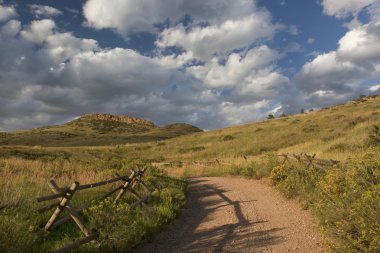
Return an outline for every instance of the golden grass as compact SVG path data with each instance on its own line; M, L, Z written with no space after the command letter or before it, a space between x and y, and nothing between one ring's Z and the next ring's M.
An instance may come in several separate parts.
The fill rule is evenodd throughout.
M208 176L233 174L236 167L248 168L247 172L253 171L260 177L270 173L270 164L262 168L262 158L269 154L294 153L302 153L316 154L318 158L344 161L356 155L364 155L368 152L367 139L372 125L380 125L380 97L365 99L310 113L291 116L247 124L201 133L196 133L162 141L155 141L138 144L123 144L104 146L61 147L21 146L0 146L0 204L10 204L16 206L28 206L35 212L37 205L34 197L49 193L47 182L51 179L55 179L59 185L69 185L76 180L83 184L100 181L114 176L115 171L121 173L140 161L151 162L176 177L189 176Z
M113 176L107 173L107 171L98 171L90 166L77 164L67 161L53 161L27 160L20 158L9 158L5 159L1 159L0 162L1 169L0 170L0 203L12 205L21 205L26 201L30 203L36 202L34 197L50 193L47 183L51 178L57 181L58 185L65 186L71 185L75 181L85 184L93 182L97 182Z
M17 202L17 194L10 194L14 185L20 185L14 181L24 180L36 185L42 185L38 191L46 190L45 184L49 179L54 178L61 184L68 184L75 180L85 183L100 180L107 176L103 170L96 170L96 167L102 167L102 161L113 159L117 161L140 158L153 162L160 167L165 169L169 174L179 176L183 175L190 176L210 175L218 173L223 174L233 165L241 165L246 164L269 152L280 153L315 153L319 157L329 159L344 160L355 154L366 152L365 140L368 135L368 129L374 124L380 124L380 97L359 101L355 101L320 111L269 120L201 133L196 133L164 141L139 144L130 144L111 146L83 147L54 147L48 148L37 146L33 147L23 146L3 146L0 151L4 158L0 161L0 184L2 188L0 201L5 201L7 196L12 196L12 202ZM171 161L180 161L184 164L182 168L164 166ZM34 161L29 157L23 157L24 153L36 156ZM62 153L68 154L69 158L62 159ZM225 136L232 136L229 140L225 141ZM222 164L215 163L217 158Z

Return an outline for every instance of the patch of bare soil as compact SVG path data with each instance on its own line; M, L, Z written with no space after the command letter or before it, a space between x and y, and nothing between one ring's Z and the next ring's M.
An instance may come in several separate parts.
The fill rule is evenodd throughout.
M176 220L165 230L156 237L153 242L137 248L134 252L273 252L328 252L322 245L322 237L311 214L301 209L297 201L287 199L266 183L261 181L238 178L194 178L190 179L188 201L184 210L180 217Z

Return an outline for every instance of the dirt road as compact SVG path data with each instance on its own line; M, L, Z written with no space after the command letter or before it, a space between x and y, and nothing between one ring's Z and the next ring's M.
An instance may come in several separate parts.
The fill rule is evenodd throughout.
M180 217L165 230L155 238L153 242L138 248L135 252L309 252L326 252L322 245L322 240L314 221L309 213L301 209L296 201L286 199L277 191L264 182L260 181L237 178L190 178L188 201L186 206Z

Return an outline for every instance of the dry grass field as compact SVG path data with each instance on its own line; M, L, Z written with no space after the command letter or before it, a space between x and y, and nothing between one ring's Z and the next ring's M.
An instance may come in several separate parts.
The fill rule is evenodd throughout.
M124 171L140 163L149 163L175 177L193 176L237 175L254 178L270 178L273 185L288 197L299 198L305 208L311 210L319 219L321 227L331 239L331 248L338 252L378 252L380 248L380 183L380 130L380 97L365 97L354 101L313 112L283 117L210 131L193 133L161 141L157 140L141 143L124 143L120 141L117 145L89 146L87 140L82 143L77 140L74 146L53 147L21 145L4 145L0 147L0 203L12 206L0 212L0 252L18 252L28 249L35 251L48 251L61 245L71 239L76 235L69 226L64 229L71 231L65 240L57 242L55 233L46 237L39 235L38 231L46 217L37 214L36 196L48 192L47 181L53 178L62 185L68 185L75 180L84 183L94 182L108 178L116 172ZM157 219L149 220L142 214L135 213L135 221L143 224L144 229L131 235L125 244L121 242L116 232L112 232L119 239L109 244L119 249L126 250L143 241L177 213L183 202L183 185L169 186L165 196L157 197ZM339 160L341 164L323 169L307 168L294 164L282 164L279 153L300 153L315 154L317 158ZM125 229L134 222L130 220L123 225ZM101 193L95 191L89 194L93 196Z

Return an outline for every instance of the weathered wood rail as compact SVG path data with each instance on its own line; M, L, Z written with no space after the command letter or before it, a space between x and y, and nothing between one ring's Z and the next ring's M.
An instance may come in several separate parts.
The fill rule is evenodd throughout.
M163 164L164 166L169 167L175 168L176 167L191 166L196 165L194 166L207 167L212 167L218 165L234 165L233 163L229 162L227 162L219 158L219 159L212 160L206 161L193 161L189 162L185 161L171 161Z
M330 159L331 160L324 159L320 159L316 158L316 154L311 155L304 153L295 154L287 153L277 154L277 156L285 158L284 159L283 163L287 162L291 160L297 161L301 163L306 163L307 167L313 167L322 169L325 166L335 165L341 162L336 160ZM214 160L202 161L171 161L162 164L166 167L170 167L175 168L186 166L196 166L208 168L212 168L216 166L221 166L225 165L229 166L238 165L230 161L226 161L219 158ZM237 156L238 157L242 157L247 162L256 156L241 156Z
M336 165L340 163L340 161L335 160L331 159L329 160L316 158L316 154L311 155L304 153L296 154L285 153L277 155L284 158L283 163L284 165L286 162L290 162L290 160L294 160L300 163L305 164L306 164L306 168L312 167L320 169L324 169L325 166L329 166Z
M41 202L58 199L59 200L38 209L40 213L55 209L50 218L44 227L44 231L50 231L71 220L74 221L85 237L71 243L56 251L58 253L65 253L77 248L82 245L89 242L96 242L99 235L98 229L94 228L89 229L81 215L81 212L91 206L91 204L86 204L78 208L74 208L70 203L76 192L106 185L114 183L121 182L121 185L101 196L97 201L100 201L112 196L113 194L117 193L113 203L117 204L124 195L129 192L137 198L137 202L133 203L131 207L136 207L139 205L145 205L151 197L152 191L143 180L145 169L140 169L137 171L131 171L130 176L121 176L117 174L115 178L95 183L81 185L79 182L75 182L69 187L60 187L53 179L47 183L53 194L37 197L36 201ZM141 196L135 189L138 184L146 191L146 196ZM67 216L58 219L65 208L69 212Z

